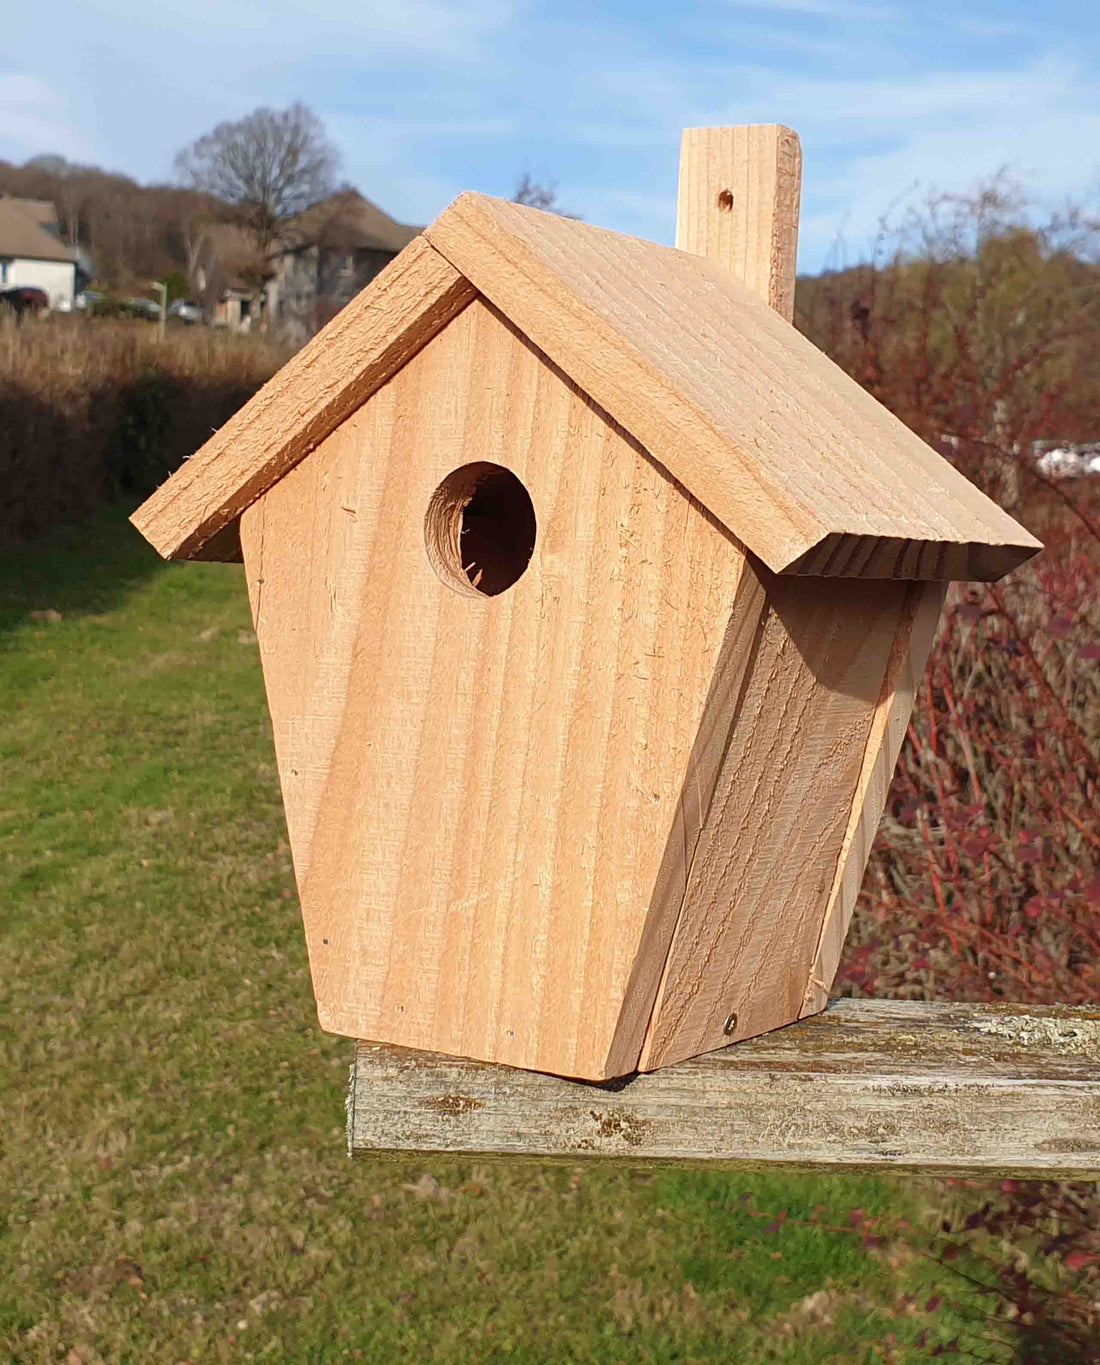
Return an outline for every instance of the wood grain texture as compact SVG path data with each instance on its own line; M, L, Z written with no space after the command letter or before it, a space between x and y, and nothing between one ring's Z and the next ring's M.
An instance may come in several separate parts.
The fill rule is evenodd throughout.
M681 142L675 247L718 263L788 322L793 319L802 160L801 146L796 132L782 125L745 125L684 129Z
M233 558L237 539L231 531L214 541L260 496L308 454L472 300L474 289L420 237L405 249L224 426L133 514L132 522L165 558Z
M893 583L782 579L759 570L767 579L766 607L736 710L728 719L730 735L714 799L698 844L641 1064L647 1071L792 1022L801 1011L870 730L908 585Z
M610 1158L623 1162L703 1162L719 1167L899 1169L952 1174L1094 1180L1100 1177L1100 1009L836 999L825 1013L764 1037L623 1083L595 1085L362 1042L357 1049L348 1108L349 1149L354 1153L407 1152L567 1160Z
M837 866L836 874L825 912L801 1013L803 1017L824 1008L842 955L844 943L909 722L914 700L935 636L945 594L945 584L913 584L901 608L881 694L872 720L862 765Z
M772 569L849 576L928 579L997 577L1034 553L1039 543L721 266L702 258L484 196L464 194L426 230L429 241L497 307Z
M624 1075L637 1069L650 1027L674 935L682 916L700 838L709 818L727 757L732 720L737 714L747 672L752 665L765 609L765 591L758 575L748 563L742 571L699 728L691 752L629 983L623 1009L608 1058L607 1075Z
M320 1018L328 1030L577 1075L604 1077L641 943L660 973L673 923L641 940L672 828L686 821L682 792L745 560L741 548L697 502L488 305L476 300L318 448L244 514L241 531ZM531 565L512 589L492 599L456 592L435 575L425 550L425 511L440 480L472 459L502 464L525 482L539 526ZM635 1009L632 1061L637 1057L648 1011Z

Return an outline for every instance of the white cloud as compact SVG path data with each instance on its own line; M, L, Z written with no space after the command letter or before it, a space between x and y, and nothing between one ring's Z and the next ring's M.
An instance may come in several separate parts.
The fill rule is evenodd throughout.
M830 184L831 206L804 220L803 234L807 249L817 255L842 230L850 256L865 256L883 215L898 198L918 202L934 192L963 191L1005 169L1037 198L1052 205L1067 195L1076 200L1087 198L1095 175L1095 162L1082 161L1077 146L1100 148L1100 113L1080 115L1075 121L1073 140L1066 138L1066 121L1056 112L1035 111L1026 125L999 126L995 120L960 129L930 129L916 135L895 150L855 157Z
M840 81L770 80L769 97L778 105L791 107L798 117L849 136L855 126L872 133L889 126L914 131L931 122L966 118L1002 123L1006 118L1012 128L1024 128L1042 105L1084 87L1083 72L1074 64L1060 57L1042 57L1027 67L998 71L964 70L928 76L923 74L904 79L881 79Z
M805 268L819 269L842 232L850 256L866 256L884 212L915 186L961 191L1005 167L1042 197L1083 196L1094 181L1100 156L1100 103L1085 62L1058 50L1040 51L1005 68L976 66L930 71L910 68L900 77L854 75L846 80L832 63L820 77L811 70L778 72L772 65L742 63L717 70L713 64L645 59L616 67L607 79L597 66L576 74L572 104L556 126L564 142L577 141L602 150L609 175L604 185L590 186L581 202L592 220L646 235L668 238L654 203L645 208L630 192L647 189L635 177L658 169L662 149L675 147L681 125L782 121L800 131L806 154L800 258ZM844 69L857 72L881 70L881 66L855 47ZM653 92L644 102L624 100L629 90ZM654 183L648 197L655 202L665 185Z
M983 38L1014 37L1027 37L1035 34L1036 28L1033 23L1026 23L1018 19L995 19L989 20L960 17L955 21L960 32ZM1035 17L1041 17L1041 11L1037 11Z
M25 72L0 70L0 155L19 162L41 152L57 153L78 161L91 155L91 145L79 127L63 96L44 80Z
M893 7L862 3L858 0L727 0L729 6L740 9L760 9L776 12L833 19L886 21L902 18L901 12Z
M155 0L142 10L142 26L179 32L186 43L205 42L212 53L228 41L255 44L263 51L279 51L285 61L297 53L318 51L335 38L356 42L365 65L381 52L428 58L453 57L472 48L514 21L521 0L360 0L224 0ZM99 0L97 10L124 24L134 24L135 0ZM343 61L357 50L341 48L336 54Z
M672 237L679 132L686 125L783 121L799 131L806 151L802 262L818 267L841 226L852 250L864 250L882 212L914 182L961 190L1006 163L1046 194L1080 194L1096 175L1100 94L1091 78L1088 34L1067 41L1069 0L1049 0L1030 35L1000 21L993 0L981 15L954 13L968 7L881 0L687 0L660 10L649 0L619 0L586 9L510 0L146 0L137 23L137 0L89 0L95 21L83 21L44 79L0 77L0 155L49 149L85 159L92 139L100 160L148 179L167 173L175 149L223 119L238 118L258 104L281 105L299 98L314 108L345 155L344 174L385 208L408 221L425 221L464 187L508 194L524 167L539 180L558 180L561 201L593 222L665 241ZM26 5L11 40L21 52L42 48L45 21ZM134 109L156 109L156 119L135 118ZM170 51L168 64L149 54Z

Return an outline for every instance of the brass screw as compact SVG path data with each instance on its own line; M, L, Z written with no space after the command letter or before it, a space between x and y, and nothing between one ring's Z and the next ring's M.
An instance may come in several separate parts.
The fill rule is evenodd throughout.
M723 1031L726 1036L732 1036L737 1027L738 1017L736 1013L731 1013L726 1019L723 1026Z

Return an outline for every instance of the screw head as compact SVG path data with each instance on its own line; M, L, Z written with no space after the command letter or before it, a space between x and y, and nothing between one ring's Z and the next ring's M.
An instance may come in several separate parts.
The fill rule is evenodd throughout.
M726 1036L732 1036L737 1027L738 1017L736 1013L731 1013L726 1019L723 1026L723 1031Z

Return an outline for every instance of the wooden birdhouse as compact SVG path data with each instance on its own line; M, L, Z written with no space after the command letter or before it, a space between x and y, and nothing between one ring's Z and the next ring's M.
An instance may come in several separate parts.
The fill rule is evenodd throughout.
M168 558L245 560L320 1021L336 1033L595 1080L658 1067L776 1027L822 1008L949 579L995 580L1040 545L791 326L800 151L787 128L689 130L681 170L679 248L665 247L477 194L463 194L134 515L138 528Z

